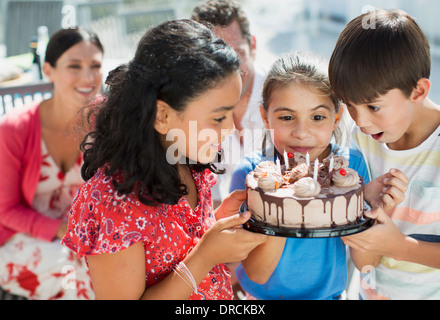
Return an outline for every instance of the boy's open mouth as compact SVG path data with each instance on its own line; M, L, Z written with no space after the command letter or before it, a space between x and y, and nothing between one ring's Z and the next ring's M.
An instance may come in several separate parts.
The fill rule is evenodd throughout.
M376 140L380 140L382 137L384 133L385 132L380 132L382 133L374 134L370 135Z

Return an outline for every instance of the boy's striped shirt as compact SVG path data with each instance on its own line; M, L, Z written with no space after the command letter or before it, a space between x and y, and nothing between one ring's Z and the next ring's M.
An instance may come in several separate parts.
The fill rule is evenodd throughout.
M390 216L402 233L422 241L440 243L440 126L423 143L413 149L405 150L391 150L384 144L377 142L369 136L360 132L359 128L355 128L353 134L353 142L363 155L366 161L371 181L394 168L401 170L409 179L408 189L405 195L405 200L394 209ZM387 257L383 257L379 266L368 275L364 277L361 287L361 297L365 299L378 299L382 298L399 299L440 299L440 270L411 262L399 261Z

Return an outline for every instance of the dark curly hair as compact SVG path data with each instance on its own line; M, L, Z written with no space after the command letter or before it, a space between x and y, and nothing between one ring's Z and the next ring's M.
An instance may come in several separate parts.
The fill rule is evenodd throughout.
M187 195L187 187L181 183L176 164L169 164L166 159L166 151L161 142L161 136L154 128L158 98L179 112L183 111L188 103L206 91L215 87L234 72L239 72L239 59L233 49L227 46L224 41L214 36L208 28L192 20L178 20L166 22L146 32L139 43L133 60L127 65L121 65L110 73L106 81L108 88L107 98L95 111L92 118L96 128L87 135L81 146L84 153L84 164L82 168L82 175L85 180L91 179L99 168L104 167L106 175L111 176L122 171L123 180L118 183L113 180L115 189L124 195L134 191L141 202L148 205L169 204L176 204L182 196ZM215 172L216 167L212 164L197 164L192 166L199 171L209 168Z

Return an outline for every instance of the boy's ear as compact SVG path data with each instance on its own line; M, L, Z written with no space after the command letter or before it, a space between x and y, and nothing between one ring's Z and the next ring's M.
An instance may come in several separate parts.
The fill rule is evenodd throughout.
M163 135L167 134L169 130L170 116L170 111L171 107L165 102L161 100L157 100L157 105L156 118L154 123L154 127L156 131Z
M430 90L431 84L430 80L426 78L421 78L417 83L416 87L413 91L410 97L411 100L416 103L420 103L427 98L428 94Z
M260 114L266 129L270 129L269 123L268 120L268 116L267 112L264 108L263 105L260 105Z

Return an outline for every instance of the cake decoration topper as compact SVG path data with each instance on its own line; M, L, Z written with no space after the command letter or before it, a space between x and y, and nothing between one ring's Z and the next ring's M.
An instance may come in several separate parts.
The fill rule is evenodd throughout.
M284 157L284 161L286 169L287 170L289 169L289 165L288 156L285 149L284 150L284 155L283 153Z
M319 162L318 158L315 159L314 168L314 174L313 179L316 180L317 180L318 172Z
M334 161L333 154L332 153L330 160L329 167L329 171L330 173L333 169L334 165Z

